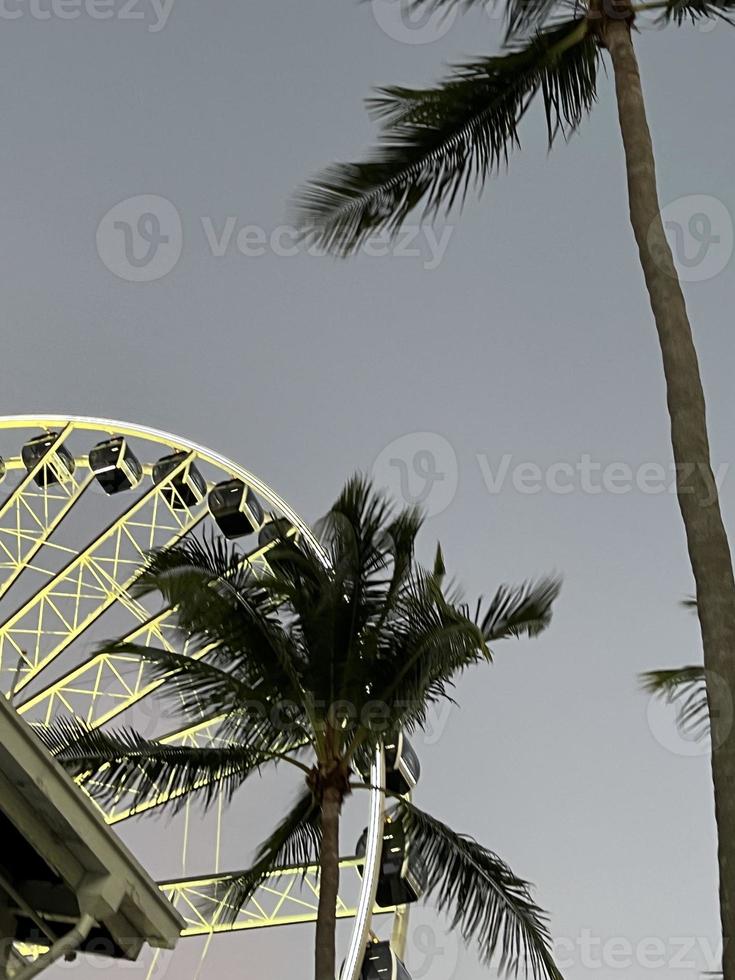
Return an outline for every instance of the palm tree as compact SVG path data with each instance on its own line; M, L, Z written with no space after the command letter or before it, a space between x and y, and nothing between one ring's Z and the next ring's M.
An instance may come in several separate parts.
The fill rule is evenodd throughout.
M630 217L662 353L679 502L696 589L709 697L713 697L712 679L718 676L735 692L735 583L731 556L711 467L703 389L685 301L661 219L653 150L632 34L637 14L644 10L676 25L705 18L727 18L735 9L733 0L505 0L506 30L503 53L456 66L442 82L428 89L393 87L380 89L369 105L382 124L381 144L365 162L332 165L302 188L295 197L296 219L305 235L340 256L354 253L368 236L379 231L396 232L406 217L417 209L430 219L466 196L471 184L480 185L504 164L518 141L518 124L537 95L544 105L549 143L576 130L595 102L600 69L608 55L612 65L626 166ZM719 849L721 919L726 937L731 934L735 913L735 736L723 729L713 741L712 762ZM413 0L414 7L484 6L488 0ZM725 980L735 980L735 941L726 944Z
M193 540L151 555L137 582L137 594L160 593L174 612L187 653L176 654L120 642L105 649L134 654L149 662L185 723L200 720L203 707L209 717L222 717L215 746L202 748L168 745L130 730L88 730L67 718L53 724L42 736L63 764L86 780L87 788L103 803L131 790L141 802L157 799L164 784L173 810L195 795L208 805L223 791L228 799L256 770L278 765L298 773L303 786L292 808L260 846L250 869L230 879L226 902L233 918L274 866L320 864L320 887L315 949L316 980L334 980L336 906L339 878L339 828L343 802L354 791L366 788L366 764L387 734L421 729L433 704L448 698L454 680L468 667L492 660L488 644L505 637L534 636L547 626L560 582L552 578L518 588L501 587L490 602L471 611L447 583L440 549L431 571L418 566L413 549L423 518L413 509L393 514L385 498L358 476L349 482L318 528L324 550L321 555L301 545L282 528L268 557L270 573L256 580L238 550L219 539L204 543ZM510 973L524 965L536 977L561 980L550 951L546 917L532 900L529 887L493 853L402 799L395 799L396 815L427 864L429 890L466 939L475 938L485 961L496 955Z

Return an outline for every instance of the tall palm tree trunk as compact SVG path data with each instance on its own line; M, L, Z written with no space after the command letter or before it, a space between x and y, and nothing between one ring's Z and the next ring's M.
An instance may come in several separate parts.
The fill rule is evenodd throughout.
M699 367L683 295L660 215L652 142L647 121L639 71L628 18L608 19L603 34L613 63L620 127L625 151L630 215L662 351L673 450L677 473L677 491L696 588L697 603L702 637L713 738L712 770L719 843L720 905L724 944L723 965L725 980L735 980L735 947L728 939L734 935L735 897L735 736L731 731L731 711L721 711L724 681L726 698L735 690L735 583L731 557L710 462L704 397Z
M342 794L337 787L328 785L324 790L321 811L322 841L320 855L319 899L317 917L315 951L315 980L335 980L336 966L335 938L336 934L336 910L339 882L339 827L342 799Z

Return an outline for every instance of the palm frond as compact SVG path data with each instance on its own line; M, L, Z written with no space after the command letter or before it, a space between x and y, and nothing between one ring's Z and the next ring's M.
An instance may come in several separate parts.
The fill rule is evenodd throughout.
M225 665L248 684L264 683L298 702L302 700L303 688L300 682L298 656L280 619L278 606L287 583L275 575L256 580L235 547L217 539L203 542L187 539L178 545L151 554L137 582L139 592L158 590L169 605L175 608L176 625L191 652L208 649L208 662ZM294 546L283 542L273 552Z
M549 625L553 603L560 592L560 578L549 577L514 588L502 586L484 611L480 602L473 614L457 589L445 586L446 570L442 553L439 548L432 572L415 567L406 580L390 617L379 624L380 636L366 632L363 649L372 651L363 663L367 670L359 671L362 661L355 665L348 695L359 704L362 691L386 709L373 717L366 713L371 723L359 737L364 745L372 745L386 725L411 731L425 724L431 706L441 700L452 700L451 693L456 677L472 665L493 659L487 642L511 636L536 635Z
M697 665L692 665L679 668L645 672L641 676L642 689L650 694L664 699L676 707L676 723L682 733L689 738L700 739L706 738L710 732L709 706L707 696L705 667Z
M279 867L306 868L317 863L322 839L320 809L310 791L304 791L298 798L292 807L268 838L259 845L253 865L249 869L222 880L220 887L223 891L225 912L223 917L224 921L233 922L239 911L252 896L271 871Z
M158 591L171 607L178 606L181 599L186 599L194 585L201 587L216 586L218 582L228 581L237 584L242 577L250 577L250 571L241 551L223 537L213 535L202 540L189 536L172 546L152 551L147 557L132 587L134 595L141 597Z
M532 899L529 884L516 876L498 856L467 837L459 834L403 799L396 804L408 839L425 864L428 882L428 894L433 896L439 910L448 913L452 928L458 928L466 941L476 940L485 964L497 958L500 970L515 976L522 969L537 978L544 977L548 980L561 980L561 975L553 959L546 915Z
M553 604L559 594L561 587L560 577L550 576L536 582L526 583L518 587L501 586L496 593L479 621L485 641L490 642L508 637L535 636L547 628L551 620Z
M392 565L390 577L383 598L383 607L378 621L385 621L385 618L393 612L396 599L409 579L413 569L416 540L425 518L418 508L412 507L404 510L386 527L382 543L383 548Z
M345 547L344 534L346 530L349 536L348 543L355 539L365 546L371 545L375 547L382 536L391 511L390 505L385 494L373 490L369 481L359 473L351 477L328 512L316 525L316 531L321 541L334 549L341 550Z
M385 493L375 491L364 477L358 474L349 481L341 495L318 526L321 539L331 558L331 600L324 605L330 622L314 621L314 610L302 606L299 612L303 630L313 637L331 638L329 656L335 676L335 687L329 694L339 700L352 697L357 690L364 688L363 677L365 667L375 654L375 639L391 616L412 571L416 538L423 522L422 514L414 508L407 508L396 515Z
M206 717L219 717L218 741L231 741L257 752L284 752L304 745L308 740L307 718L296 703L291 701L288 724L278 707L282 691L262 677L253 686L241 680L236 674L208 662L205 657L194 658L188 655L124 641L106 643L103 648L106 653L132 655L148 662L150 678L165 681L156 692L157 698L172 702L172 706L183 721L199 722Z
M222 794L228 800L251 774L275 759L272 755L260 753L238 746L214 747L203 748L168 744L152 739L148 739L131 729L123 729L113 732L90 728L71 718L59 718L52 725L36 728L37 733L48 749L67 770L77 776L84 775L86 789L103 805L112 803L125 793L133 793L138 804L167 800L161 807L175 812L188 800L196 796L208 807Z
M441 699L447 699L455 677L471 665L490 659L490 654L480 628L469 615L465 607L454 605L443 593L441 583L442 576L417 569L402 592L398 614L387 623L377 657L371 663L371 689L376 700L390 708L390 724L396 729L405 727L409 730L424 723L431 705Z
M133 587L135 596L143 596L158 591L168 606L176 609L176 623L183 634L206 634L206 627L219 622L219 618L241 607L244 596L257 607L259 614L276 626L273 597L252 574L245 557L236 545L223 538L213 536L204 540L188 537L170 547L155 550L148 555Z
M534 96L541 92L545 107L550 145L561 131L566 134L577 128L595 100L599 49L585 18L576 18L540 32L506 54L455 67L450 76L435 88L420 90L397 87L382 89L369 105L383 125L380 145L367 162L334 165L315 177L295 197L296 220L306 236L338 255L353 254L374 231L396 232L408 215L420 205L424 217L432 218L465 197L471 185L480 185L508 159L510 151L519 143L518 126Z
M203 710L214 706L220 715L249 703L260 703L274 692L263 684L251 685L240 679L236 674L208 662L204 656L197 657L123 640L119 641L108 641L100 648L105 653L138 657L149 665L148 675L153 679L168 681L158 692L173 697L180 706L183 718L191 714L200 717Z
M686 22L695 24L703 19L719 18L734 27L735 5L734 0L669 0L661 15L661 20L666 23L672 22L680 26Z

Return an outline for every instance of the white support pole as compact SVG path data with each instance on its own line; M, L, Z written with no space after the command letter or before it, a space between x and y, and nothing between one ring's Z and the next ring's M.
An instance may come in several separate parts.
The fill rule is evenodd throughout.
M370 773L370 813L362 885L352 935L351 945L341 973L341 980L359 980L369 936L372 915L375 904L381 862L385 806L385 755L382 745L375 754Z

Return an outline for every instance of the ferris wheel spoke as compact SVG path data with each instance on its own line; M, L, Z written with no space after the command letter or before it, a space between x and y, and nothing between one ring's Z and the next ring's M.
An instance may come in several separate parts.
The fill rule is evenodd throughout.
M90 727L99 727L140 701L158 687L163 681L150 681L144 660L128 654L110 654L102 652L94 655L16 705L17 710L31 723L48 724L57 713L69 714ZM169 609L164 611L148 619L124 637L124 642L137 642L147 646L158 644L165 649L173 651L174 647L167 634L175 632L175 625Z
M151 548L170 546L191 531L205 516L204 507L196 511L182 503L177 507L171 506L164 491L173 492L168 486L191 458L190 453L165 479L141 496L63 569L0 626L0 675L4 688L14 694L20 691L104 613L112 605L119 602L137 577L141 561Z
M238 912L233 922L226 900L228 883L232 875L216 875L208 877L183 879L161 883L161 889L187 923L181 935L190 936L243 931L286 925L309 923L316 921L319 891L318 866L314 865L307 868L293 867L274 869L248 902ZM340 868L343 890L352 878L354 885L359 883L357 872L364 859L350 857L341 859ZM357 910L353 898L340 894L337 903L337 917L341 919L354 918ZM393 914L396 908L375 906L373 915ZM355 872L353 879L349 872Z

